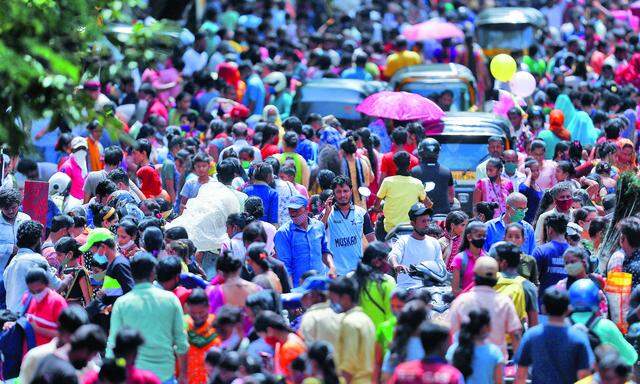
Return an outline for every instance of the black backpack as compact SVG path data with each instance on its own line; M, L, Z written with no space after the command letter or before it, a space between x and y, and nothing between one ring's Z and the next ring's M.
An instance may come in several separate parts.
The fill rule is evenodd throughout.
M595 333L594 329L601 317L594 312L590 317L585 324L577 323L569 316L569 320L573 328L585 333L586 334L592 349L593 350L601 344L603 343L599 336Z

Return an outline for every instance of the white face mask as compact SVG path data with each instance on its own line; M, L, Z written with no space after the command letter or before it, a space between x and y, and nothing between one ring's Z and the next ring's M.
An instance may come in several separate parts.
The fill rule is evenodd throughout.
M73 155L76 160L76 161L82 170L82 175L83 177L87 175L87 166L86 162L87 152L86 150L80 150L75 152L74 151Z
M34 294L32 294L33 298L37 301L35 302L41 302L45 297L49 291L50 288L46 287L44 290L38 293Z
M120 245L120 248L123 250L128 250L130 248L134 245L134 241L132 240L131 240L126 243L122 245Z

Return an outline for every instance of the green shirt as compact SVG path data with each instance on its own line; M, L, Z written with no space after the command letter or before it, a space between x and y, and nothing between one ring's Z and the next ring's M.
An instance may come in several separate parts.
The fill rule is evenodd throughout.
M370 317L376 328L383 322L394 317L391 308L391 297L396 285L394 279L390 276L384 274L384 278L380 285L375 282L369 282L360 294L360 305L364 313Z
M183 324L183 312L179 300L173 293L154 287L149 283L139 283L134 286L133 290L117 299L113 306L108 343L108 357L113 356L116 335L121 328L128 327L139 331L146 341L139 349L136 364L138 368L151 371L163 382L174 377L175 367L175 354L181 355L186 353L188 349L188 343Z
M384 356L388 350L390 344L393 339L396 325L397 323L397 317L391 317L390 319L378 325L376 329L376 341L380 346L382 350L382 356Z
M632 345L627 341L614 323L608 319L601 318L596 324L593 329L593 331L600 339L602 344L609 344L614 347L627 365L632 366L634 365L638 358L638 354ZM575 323L586 324L592 314L591 312L574 312L571 316Z

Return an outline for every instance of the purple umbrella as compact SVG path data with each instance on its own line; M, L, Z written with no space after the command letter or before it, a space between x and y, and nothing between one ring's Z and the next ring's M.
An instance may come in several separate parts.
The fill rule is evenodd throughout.
M632 15L636 16L640 16L640 1L636 1L629 6L630 12L631 10Z
M407 39L413 41L434 40L438 40L450 38L463 38L464 34L462 30L454 24L434 19L428 21L410 26L404 29L402 33Z
M438 120L444 116L442 109L432 101L417 94L405 92L398 92L384 91L368 96L355 110L369 116L389 119L401 121L409 121L414 120L429 121Z

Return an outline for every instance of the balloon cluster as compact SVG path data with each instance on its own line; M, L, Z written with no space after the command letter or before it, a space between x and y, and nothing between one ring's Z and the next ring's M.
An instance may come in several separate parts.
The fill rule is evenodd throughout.
M510 55L504 54L498 54L490 61L490 70L494 78L502 82L508 82L512 93L519 97L524 98L532 95L536 88L536 81L534 77L531 73L524 71L517 71L517 65L515 60Z

